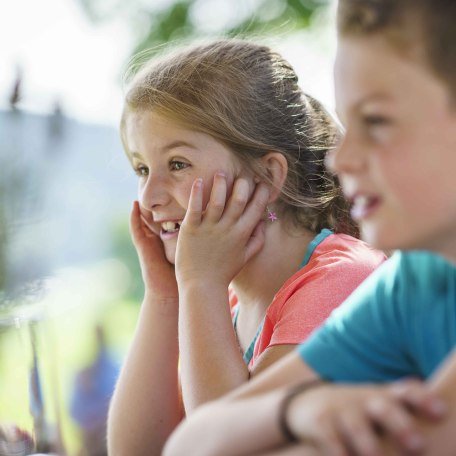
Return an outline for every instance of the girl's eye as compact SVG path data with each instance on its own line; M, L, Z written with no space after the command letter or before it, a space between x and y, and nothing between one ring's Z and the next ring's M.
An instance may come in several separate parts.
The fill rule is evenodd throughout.
M173 171L179 171L185 169L189 166L191 166L188 164L177 160L174 160L170 161L170 169Z
M139 165L134 168L135 173L140 177L144 177L148 175L148 169L146 166L142 165Z

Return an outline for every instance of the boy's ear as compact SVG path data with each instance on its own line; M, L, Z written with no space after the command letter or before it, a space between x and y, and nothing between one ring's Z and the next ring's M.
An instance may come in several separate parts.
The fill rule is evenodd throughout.
M270 194L268 203L272 203L278 198L287 176L288 170L288 164L286 158L282 153L278 152L269 152L261 158L262 163L267 174L272 184L270 190Z

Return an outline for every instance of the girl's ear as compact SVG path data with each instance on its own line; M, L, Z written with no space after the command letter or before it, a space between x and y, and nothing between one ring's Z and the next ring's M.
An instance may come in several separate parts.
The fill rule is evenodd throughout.
M278 152L270 152L261 158L262 163L267 174L272 184L270 190L270 194L268 203L273 203L279 196L283 186L286 180L288 171L288 165L287 161L285 157L282 153Z

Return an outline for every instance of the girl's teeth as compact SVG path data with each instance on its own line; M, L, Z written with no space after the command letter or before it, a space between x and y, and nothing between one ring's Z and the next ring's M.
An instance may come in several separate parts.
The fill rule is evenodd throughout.
M180 224L175 222L171 222L167 221L169 222L164 222L161 224L164 231L169 232L174 232L178 231Z

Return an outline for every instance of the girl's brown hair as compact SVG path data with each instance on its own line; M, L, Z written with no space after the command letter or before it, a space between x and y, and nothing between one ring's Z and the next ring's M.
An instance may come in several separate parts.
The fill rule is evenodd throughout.
M259 158L272 151L280 152L286 157L288 164L288 175L275 208L280 215L292 221L294 225L316 232L324 228L357 235L357 228L349 216L348 203L344 200L337 178L325 169L324 160L327 152L335 146L340 133L335 122L319 102L302 91L298 85L298 78L290 64L268 47L237 39L222 39L208 44L194 45L149 61L133 76L127 90L120 131L124 137L125 121L130 111L151 110L198 131L209 134L229 147L245 167L268 181L267 171L261 167Z

